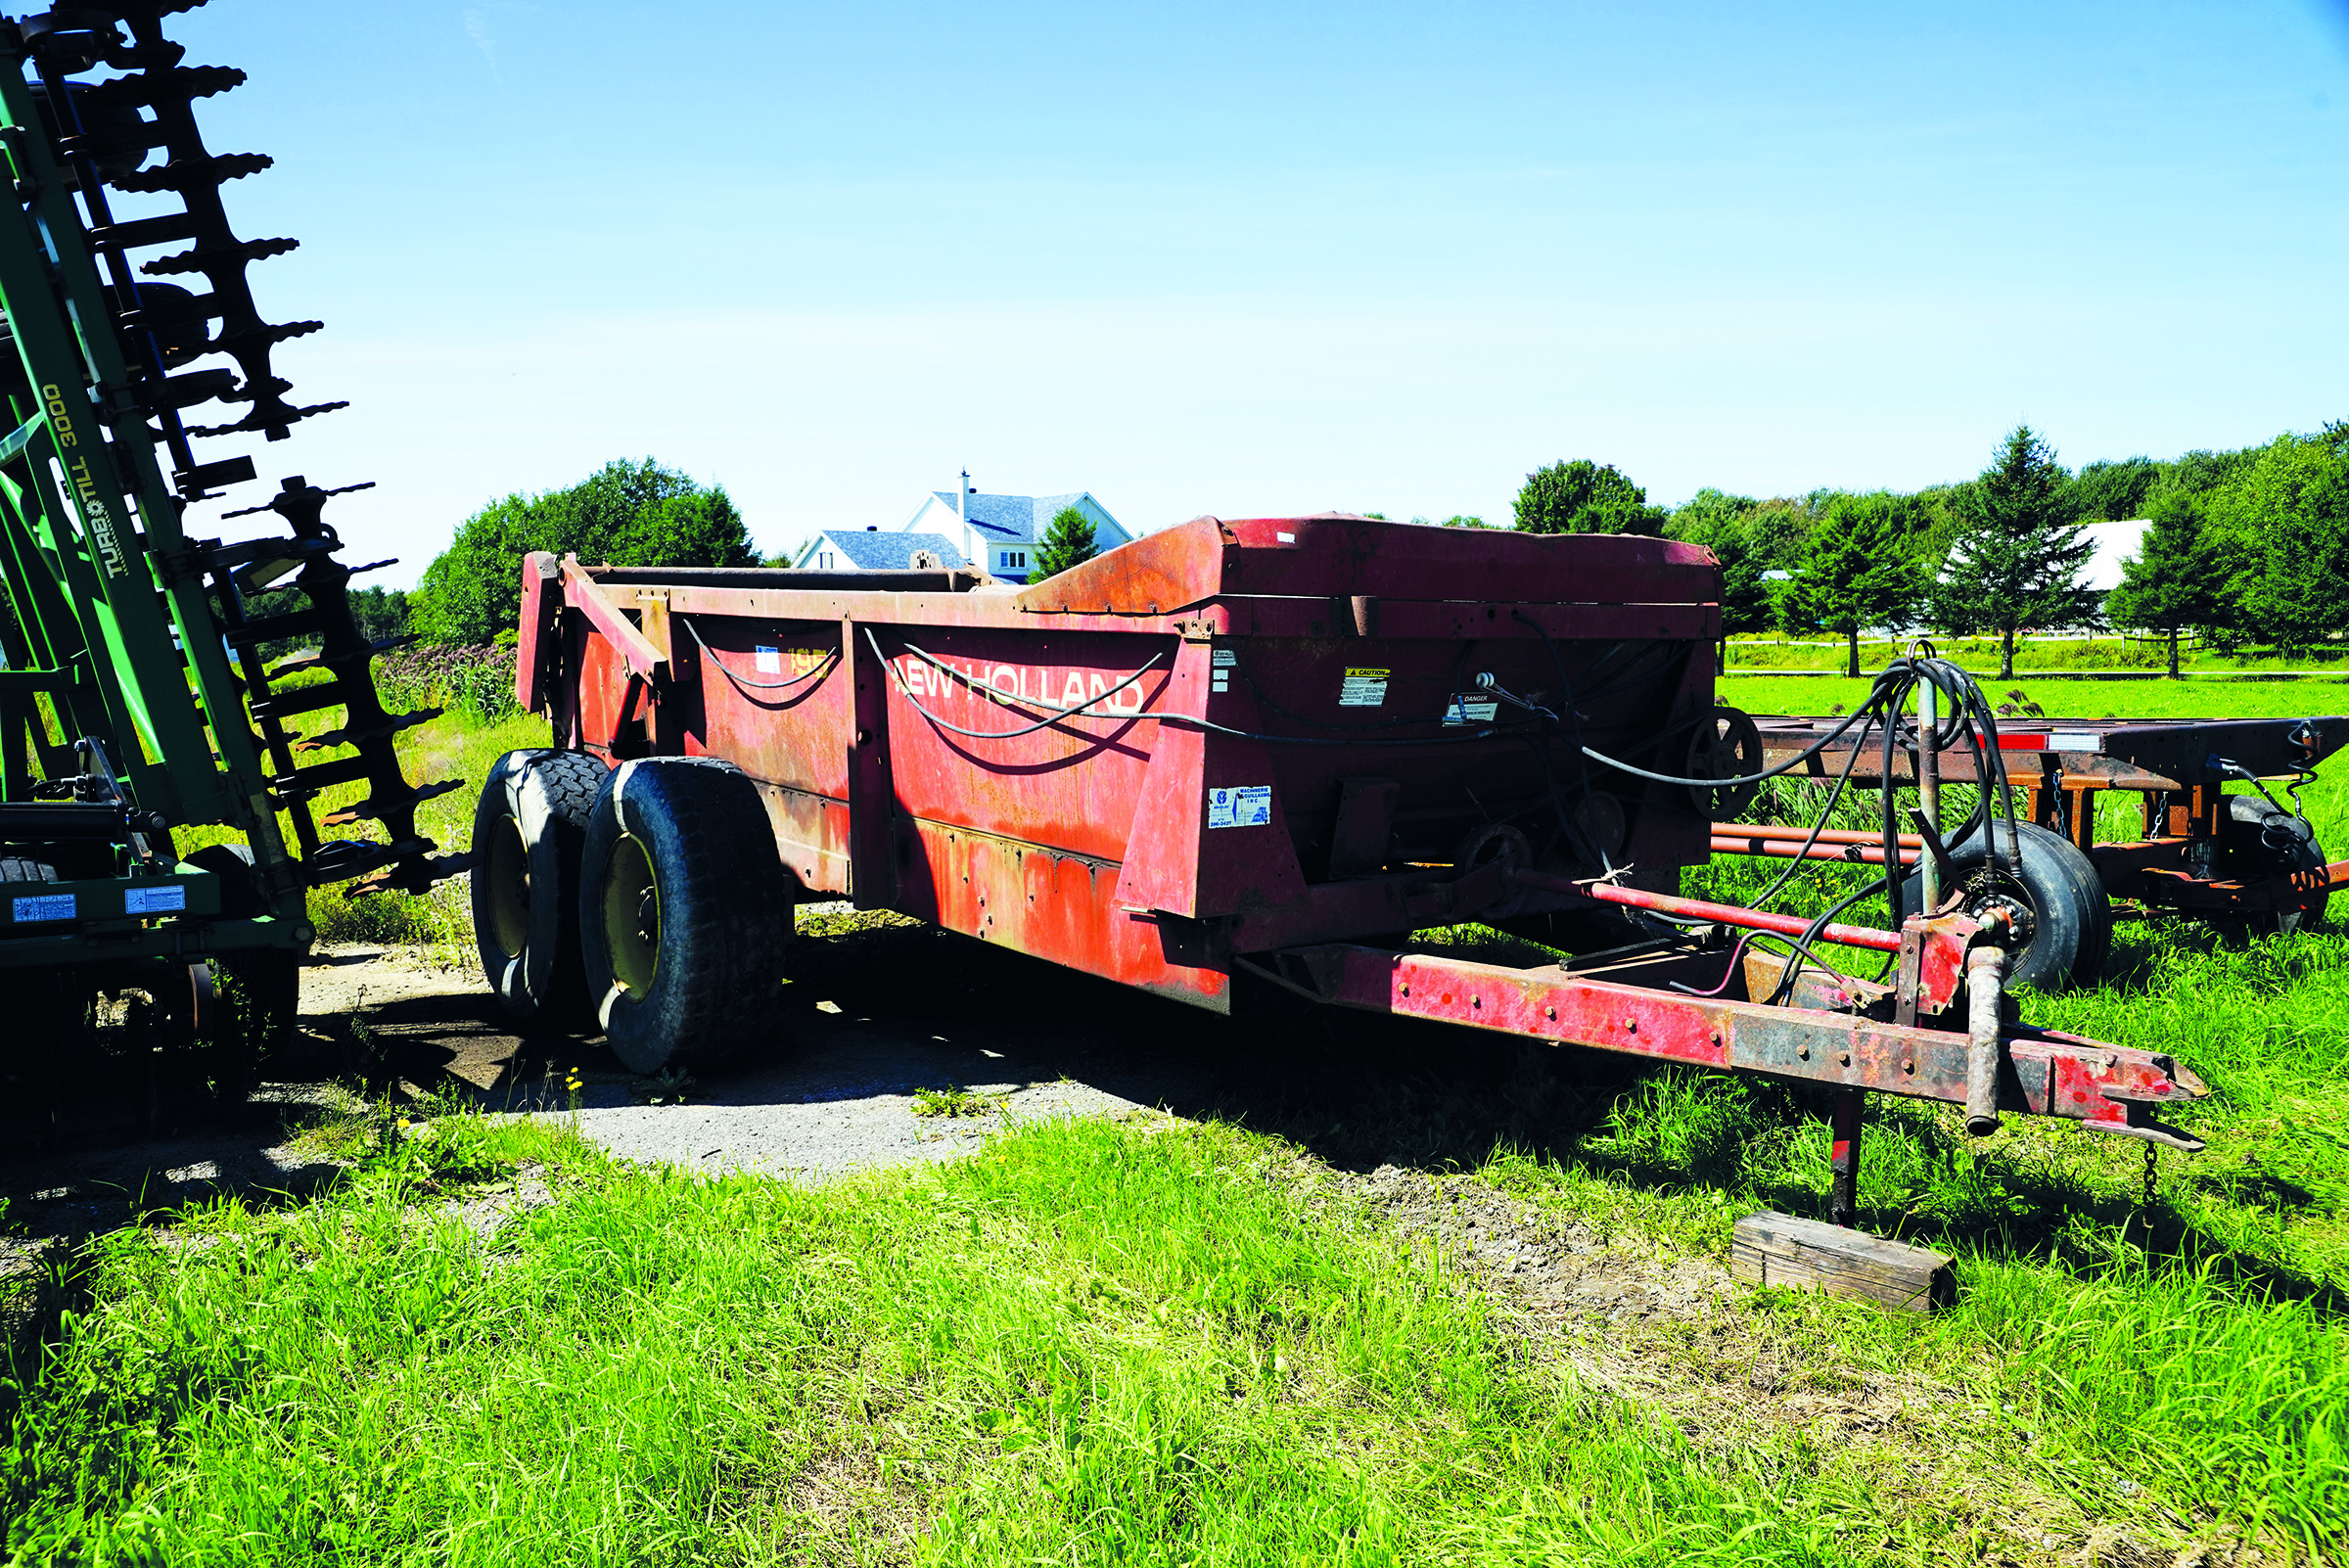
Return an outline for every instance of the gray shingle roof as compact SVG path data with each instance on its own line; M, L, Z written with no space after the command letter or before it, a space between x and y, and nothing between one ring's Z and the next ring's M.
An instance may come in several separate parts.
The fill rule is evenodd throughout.
M913 553L926 550L936 554L947 569L970 565L953 541L942 534L932 533L840 530L823 531L819 548L827 546L835 550L858 571L910 570Z
M1008 540L1034 538L1035 497L983 494L970 494L965 501L968 521L992 534ZM955 507L957 498L950 492L933 492L949 510Z

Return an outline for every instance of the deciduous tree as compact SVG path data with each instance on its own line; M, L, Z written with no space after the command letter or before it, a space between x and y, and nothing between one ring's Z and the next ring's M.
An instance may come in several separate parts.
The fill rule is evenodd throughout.
M578 484L534 495L509 494L460 524L450 545L427 567L408 605L412 627L428 641L467 644L486 643L513 627L520 608L521 560L531 551L575 552L588 562L642 566L754 566L759 559L740 516L721 487L706 487L648 457L640 463L614 461Z
M1515 526L1519 530L1544 534L1597 532L1659 535L1670 515L1662 508L1647 505L1645 491L1614 467L1579 460L1552 464L1529 474L1515 501Z
M2299 654L2349 624L2349 424L2335 424L2318 437L2283 436L2241 465L2209 494L2207 503L2211 524L2244 544L2255 562L2242 577L2241 612L2248 628L2288 654Z
M1749 497L1730 495L1710 486L1674 511L1665 530L1668 537L1710 549L1723 569L1723 631L1729 636L1765 629L1773 620L1769 584L1763 580L1763 573L1778 565L1768 549L1773 540L1759 538L1748 521L1759 516L1759 503Z

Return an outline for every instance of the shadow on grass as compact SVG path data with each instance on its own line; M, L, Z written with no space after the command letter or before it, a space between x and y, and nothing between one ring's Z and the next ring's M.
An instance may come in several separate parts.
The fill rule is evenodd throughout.
M1229 1020L912 923L850 919L795 948L771 1031L729 1069L699 1069L693 1104L736 1107L855 1099L945 1084L1044 1084L1064 1078L1126 1100L1280 1135L1340 1169L1474 1170L1506 1153L1661 1196L1707 1189L1751 1206L1823 1218L1823 1171L1803 1177L1801 1159L1822 1160L1826 1092L1765 1081L1657 1069L1637 1059L1408 1020L1324 1009L1243 990L1240 1018ZM2142 1257L2178 1268L2205 1268L2242 1289L2341 1314L2349 1305L2339 1287L2221 1240L2159 1195L2148 1213L2101 1176L1973 1145L1925 1107L1880 1097L1872 1111L1876 1206L1863 1211L1865 1227L1961 1254L2055 1262L2086 1274L2122 1266L2110 1238L2130 1234ZM356 1071L375 1096L402 1101L410 1091L488 1110L563 1108L576 1073L592 1107L645 1102L650 1082L626 1074L598 1039L517 1037L484 991L407 997L369 1009L358 1029L315 1034L280 1076L322 1083ZM212 1129L216 1148L251 1151L284 1139L324 1113L315 1106L276 1105ZM2220 1192L2236 1203L2315 1202L2290 1182ZM273 1170L247 1187L282 1189L294 1202L316 1191ZM161 1195L167 1207L219 1189L184 1179ZM195 1164L175 1148L124 1173ZM133 1199L115 1198L113 1224L129 1219ZM97 1228L97 1214L51 1230ZM1527 961L1514 945L1495 959Z

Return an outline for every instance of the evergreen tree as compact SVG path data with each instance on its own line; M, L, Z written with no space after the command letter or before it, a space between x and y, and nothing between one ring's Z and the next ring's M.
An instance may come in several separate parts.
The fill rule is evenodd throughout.
M1924 595L1924 579L1912 554L1913 541L1898 498L1881 492L1865 495L1838 495L1828 500L1780 602L1788 630L1826 629L1847 637L1847 677L1860 676L1859 633L1867 626L1904 624Z
M1054 515L1039 545L1029 580L1038 582L1090 559L1098 554L1095 526L1077 506L1063 507Z
M2179 638L2182 627L2211 624L2230 618L2233 608L2231 585L2234 565L2221 538L2207 525L2203 506L2195 494L2171 490L2155 503L2137 555L2123 560L2121 580L2108 599L2105 613L2112 623L2166 631L2168 641L2168 675L2179 676Z
M1960 503L1963 527L1932 594L1932 619L1956 633L1997 631L2001 640L2000 679L2012 679L2015 634L2024 627L2077 625L2095 618L2095 597L2079 579L2096 547L2078 525L2067 474L2045 441L2025 424L2007 435L1995 458Z
M1596 465L1587 460L1555 463L1529 474L1515 501L1515 527L1522 531L1544 534L1591 532L1660 535L1669 515L1663 508L1646 505L1646 491L1611 465Z

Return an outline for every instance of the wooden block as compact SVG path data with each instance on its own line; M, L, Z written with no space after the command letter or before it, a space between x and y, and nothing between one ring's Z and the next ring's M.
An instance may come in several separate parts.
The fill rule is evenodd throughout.
M1955 1283L1949 1256L1819 1222L1767 1212L1741 1218L1732 1228L1731 1272L1734 1279L1759 1285L1818 1289L1836 1296L1872 1303L1887 1310L1923 1313L1955 1303Z

